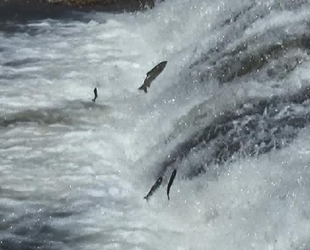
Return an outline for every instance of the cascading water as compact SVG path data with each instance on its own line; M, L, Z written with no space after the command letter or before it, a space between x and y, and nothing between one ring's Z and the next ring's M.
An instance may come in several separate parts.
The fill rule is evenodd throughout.
M185 0L167 0L144 12L116 14L99 13L81 14L81 19L63 20L44 19L21 24L12 24L14 31L0 31L0 125L1 133L0 156L0 250L60 249L274 249L308 249L310 245L310 149L309 145L310 99L309 63L310 41L309 26L310 2L305 0L268 0L264 1L226 0L217 1ZM138 91L148 71L158 63L165 60L169 61L166 68L152 84L147 94ZM163 176L163 184L146 203L143 198L159 176ZM165 189L173 168L178 170L168 201ZM98 99L92 103L94 87L98 87Z

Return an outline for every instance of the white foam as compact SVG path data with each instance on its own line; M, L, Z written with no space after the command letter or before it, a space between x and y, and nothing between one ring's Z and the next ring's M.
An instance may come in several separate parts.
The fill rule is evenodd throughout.
M295 142L285 149L247 160L242 160L222 167L229 169L216 180L207 182L205 175L193 180L182 179L182 168L171 189L171 201L167 201L166 190L161 187L148 204L143 198L156 179L157 165L173 145L163 143L173 131L176 139L172 143L176 144L198 128L209 122L221 113L248 98L284 94L308 85L307 62L283 81L278 89L273 88L274 82L264 82L251 76L234 85L221 87L215 79L197 84L188 66L226 35L230 33L231 48L255 35L273 27L283 27L286 16L292 17L292 12L272 13L266 18L256 22L237 38L235 30L229 33L222 23L233 14L248 8L254 1L216 1L182 0L178 1L165 1L153 9L142 13L113 15L94 14L95 21L87 23L73 22L65 23L46 20L29 26L47 31L34 36L16 33L13 37L0 36L0 45L10 50L10 56L0 56L0 64L36 57L38 61L17 67L0 67L0 74L17 77L5 79L0 85L1 119L15 118L15 113L21 114L19 120L5 128L0 148L1 188L20 192L28 202L15 203L6 199L0 199L1 204L9 204L22 216L22 206L30 210L33 204L48 210L58 209L79 212L68 218L49 220L55 227L66 228L85 240L80 244L87 249L289 249L297 249L308 242L309 227L309 204L308 129L304 130ZM168 61L167 67L155 81L146 95L138 91L148 71L163 59ZM299 17L286 22L299 23L309 13L305 9ZM96 105L91 102L94 87L99 87ZM197 117L204 115L199 124L195 124ZM31 110L29 117L23 115L26 110Z

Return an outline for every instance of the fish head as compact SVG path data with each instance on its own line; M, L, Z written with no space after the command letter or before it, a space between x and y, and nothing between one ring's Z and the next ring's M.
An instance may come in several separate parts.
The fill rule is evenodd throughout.
M163 61L159 64L160 68L164 69L166 67L167 61Z
M163 61L160 63L154 68L154 73L157 75L154 77L157 77L164 69L166 67L167 61Z

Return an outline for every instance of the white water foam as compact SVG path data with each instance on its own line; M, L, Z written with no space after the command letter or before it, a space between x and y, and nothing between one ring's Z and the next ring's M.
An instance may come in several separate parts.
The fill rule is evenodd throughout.
M226 164L227 171L211 182L204 175L191 180L182 178L181 167L171 191L171 201L167 201L164 188L160 188L149 203L142 199L157 177L159 161L166 155L167 146L163 143L171 133L178 134L174 145L201 125L211 121L223 111L248 98L269 96L286 93L308 84L307 62L278 84L282 87L273 89L274 81L261 82L262 75L244 77L237 85L220 87L217 80L199 83L189 66L221 39L230 41L229 46L233 47L265 31L282 25L283 16L293 16L295 10L283 12L277 10L266 14L270 8L282 2L270 1L261 4L254 1L181 1L166 1L143 13L117 15L97 13L89 15L94 20L89 22L45 20L28 25L39 30L38 34L14 33L11 37L1 33L0 43L4 50L0 58L1 68L0 100L1 128L0 205L3 209L0 242L0 248L8 249L8 238L12 249L23 249L30 240L37 241L43 249L284 249L307 249L309 245L309 162L309 129L305 129L289 147L260 156ZM259 18L239 36L238 29L230 30L221 24L234 13L245 10L256 4L256 12L269 16ZM168 60L167 67L152 85L147 96L137 90L143 82L146 72L162 60ZM47 225L53 229L44 242L38 229ZM91 101L94 87L99 87L99 97L95 105ZM208 114L207 118L194 125L197 113ZM304 9L298 20L292 20L293 25L307 19ZM309 59L303 52L297 51L296 55ZM264 42L271 44L276 35Z

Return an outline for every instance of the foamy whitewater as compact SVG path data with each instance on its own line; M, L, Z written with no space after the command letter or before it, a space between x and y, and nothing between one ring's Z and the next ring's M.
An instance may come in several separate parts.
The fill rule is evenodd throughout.
M23 24L19 32L11 33L0 32L0 127L1 131L0 152L0 250L43 250L162 249L193 249L240 250L244 249L305 250L310 249L310 65L310 0L268 0L264 1L244 0L167 0L144 12L116 14L98 13L87 14L80 20L55 20L47 19ZM138 91L148 71L164 59L168 61L166 68L152 84L147 94ZM156 191L148 203L143 198L160 175L164 176L163 186ZM168 201L165 187L174 168L178 170ZM99 96L95 104L91 100L96 86Z

